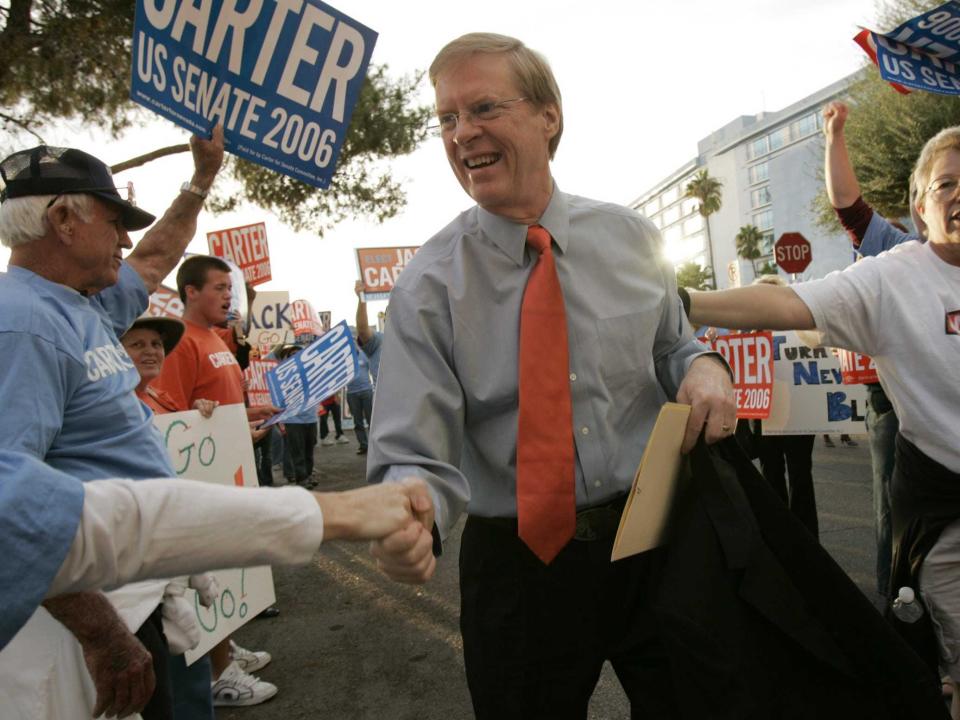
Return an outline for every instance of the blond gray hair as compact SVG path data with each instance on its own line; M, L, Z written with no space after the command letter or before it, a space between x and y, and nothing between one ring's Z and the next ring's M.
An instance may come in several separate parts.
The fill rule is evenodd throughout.
M949 150L955 150L960 152L960 126L954 126L943 129L927 141L917 159L911 179L915 187L917 195L916 202L921 203L931 180L932 167L936 159L943 153Z
M779 286L787 286L788 284L779 274L765 274L756 277L752 284L765 284Z
M47 207L63 207L74 212L86 223L92 219L93 207L92 196L85 194L66 194L61 196L51 195L28 196L9 199L0 204L0 241L5 246L11 248L28 243L44 236L50 230Z
M551 160L555 155L563 130L563 116L561 95L555 78L548 62L541 54L525 46L523 42L511 37L493 33L469 33L452 41L442 48L433 61L429 69L430 82L435 89L440 75L450 67L476 54L505 54L508 58L519 92L535 106L542 107L552 104L557 108L559 120L558 130L549 142L548 148Z

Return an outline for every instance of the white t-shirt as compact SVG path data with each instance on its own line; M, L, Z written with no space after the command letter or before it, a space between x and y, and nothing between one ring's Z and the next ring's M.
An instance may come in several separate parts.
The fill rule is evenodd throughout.
M822 279L803 283L792 288L810 309L818 329L824 333L824 344L868 354L874 359L881 382L897 412L902 434L923 452L955 473L960 471L960 268L942 261L928 245L911 240L875 257L868 257L839 272L834 272Z

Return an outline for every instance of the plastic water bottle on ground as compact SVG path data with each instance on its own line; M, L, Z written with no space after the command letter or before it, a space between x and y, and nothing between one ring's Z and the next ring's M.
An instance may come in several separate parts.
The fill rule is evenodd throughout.
M909 587L901 587L896 598L892 604L892 610L894 615L901 621L910 624L914 623L921 618L924 612L922 605L917 600L916 595L913 589Z

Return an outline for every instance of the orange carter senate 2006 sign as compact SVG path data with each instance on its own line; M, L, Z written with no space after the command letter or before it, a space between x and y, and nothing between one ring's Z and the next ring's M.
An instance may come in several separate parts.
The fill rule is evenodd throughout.
M263 222L254 224L206 233L210 254L230 261L243 271L245 281L252 285L257 285L271 280L271 272L270 257L265 227Z

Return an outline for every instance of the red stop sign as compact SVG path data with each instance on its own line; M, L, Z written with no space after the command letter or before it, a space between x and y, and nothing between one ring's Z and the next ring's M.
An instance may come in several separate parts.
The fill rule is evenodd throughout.
M812 249L809 242L802 234L794 232L783 233L774 246L775 259L780 268L789 273L802 273L809 265L812 259Z

